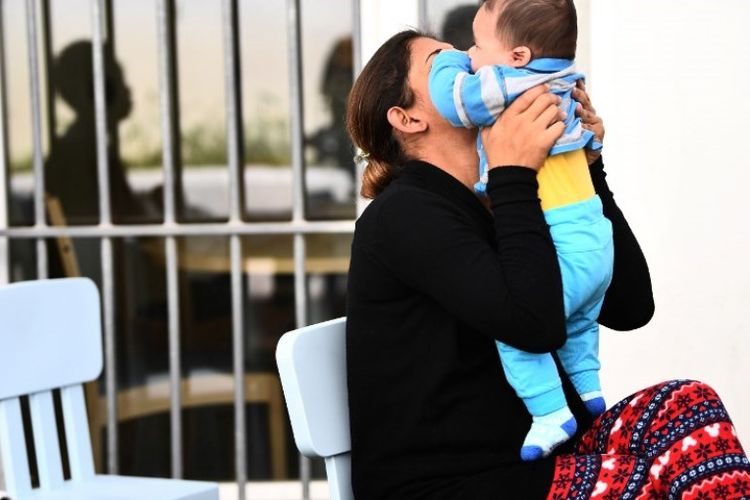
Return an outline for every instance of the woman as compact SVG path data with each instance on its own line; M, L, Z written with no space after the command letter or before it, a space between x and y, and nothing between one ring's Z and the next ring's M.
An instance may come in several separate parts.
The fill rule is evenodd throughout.
M348 130L368 161L362 193L374 199L358 221L353 244L348 296L347 353L354 495L359 499L448 499L637 498L677 498L686 492L696 498L737 498L750 493L750 467L720 400L709 387L694 381L674 381L647 389L617 404L593 423L562 369L565 395L580 426L579 433L547 459L523 463L517 454L530 423L530 416L502 375L494 339L534 353L555 352L565 340L562 291L555 251L537 197L536 172L562 130L556 98L539 87L520 97L482 137L491 169L486 207L472 192L477 170L474 132L453 128L438 115L427 94L427 79L433 54L450 46L408 30L392 37L374 55L351 90L348 112ZM601 159L592 157L591 173L606 214L613 224L616 257L614 275L600 317L601 325L628 331L648 323L654 310L647 264L606 183ZM603 128L584 92L577 92L582 120L603 139Z

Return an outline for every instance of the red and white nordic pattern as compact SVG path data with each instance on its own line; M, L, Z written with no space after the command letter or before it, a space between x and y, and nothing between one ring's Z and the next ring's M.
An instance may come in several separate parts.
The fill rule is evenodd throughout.
M555 473L548 500L580 499L625 500L680 499L689 500L750 499L750 464L738 440L733 426L721 401L712 388L703 383L687 380L678 380L657 385L631 395L600 416L576 445L576 455L557 456Z

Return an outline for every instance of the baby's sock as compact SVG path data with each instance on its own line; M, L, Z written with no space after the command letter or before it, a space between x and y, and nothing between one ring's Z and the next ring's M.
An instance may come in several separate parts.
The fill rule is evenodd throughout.
M574 387L581 398L590 414L595 418L602 414L606 409L606 404L601 391L601 386L597 370L588 370L579 373L571 374L570 379Z
M525 461L530 461L539 459L547 456L558 446L569 439L575 434L577 427L576 421L569 408L566 406L561 409L543 416L533 416L533 420L531 428L526 437L521 450L521 458Z
M592 391L586 393L580 394L582 400L587 409L592 416L596 418L606 411L606 404L601 391Z

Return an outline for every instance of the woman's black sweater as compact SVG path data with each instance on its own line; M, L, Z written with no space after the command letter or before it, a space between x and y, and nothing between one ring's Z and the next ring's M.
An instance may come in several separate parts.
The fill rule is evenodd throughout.
M553 243L538 200L535 171L521 167L495 168L490 173L488 192L492 214L467 187L447 173L427 163L415 161L401 167L395 180L370 205L357 222L352 249L347 308L347 364L351 424L353 489L357 500L411 499L484 500L545 498L552 480L553 458L528 463L520 462L519 451L532 419L504 377L494 340L498 340L525 351L540 353L555 351L566 341L560 273ZM591 167L592 180L614 229L615 257L613 280L601 309L600 324L619 330L631 330L649 322L654 308L648 267L639 246L607 186L601 160ZM565 394L582 431L592 423L564 372L560 370ZM570 453L570 442L556 451Z

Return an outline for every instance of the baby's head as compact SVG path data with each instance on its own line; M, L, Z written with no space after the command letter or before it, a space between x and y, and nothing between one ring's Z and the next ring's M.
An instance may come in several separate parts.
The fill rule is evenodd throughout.
M475 44L469 51L474 71L486 65L503 65L517 67L525 66L533 59L548 57L552 58L575 59L577 36L577 15L573 0L483 0L473 22L473 29Z

